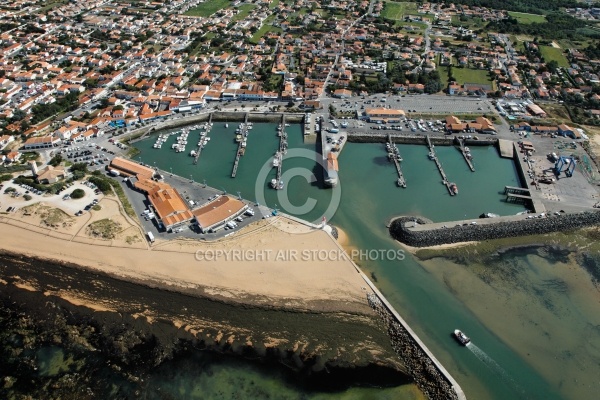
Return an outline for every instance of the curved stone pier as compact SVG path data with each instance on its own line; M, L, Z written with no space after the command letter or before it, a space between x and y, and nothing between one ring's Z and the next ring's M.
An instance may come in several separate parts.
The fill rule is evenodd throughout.
M590 211L578 213L565 214L528 218L524 215L484 219L476 219L439 223L428 223L419 217L403 216L392 221L389 228L391 236L395 239L410 246L417 247L424 247L463 242L487 240L573 230L581 228L600 224L600 212Z

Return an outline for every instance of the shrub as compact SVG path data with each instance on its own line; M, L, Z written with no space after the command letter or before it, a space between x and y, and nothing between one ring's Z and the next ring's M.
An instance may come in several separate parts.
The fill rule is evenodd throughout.
M7 193L16 192L16 189L12 187L9 187L5 189L4 193Z
M81 189L75 189L70 195L72 199L79 199L84 197L85 195L85 191Z
M94 174L95 176L90 177L89 180L92 183L97 186L97 188L105 194L110 193L111 191L111 185L109 181L105 178L101 176L97 176Z
M7 181L12 179L12 175L10 174L2 174L4 175L0 175L0 182L2 182Z
M25 194L24 196L23 194L23 199L27 201L28 201L32 199L32 196L28 195L30 194Z

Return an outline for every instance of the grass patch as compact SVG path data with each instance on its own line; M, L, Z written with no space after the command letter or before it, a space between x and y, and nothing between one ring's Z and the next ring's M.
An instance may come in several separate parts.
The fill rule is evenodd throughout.
M208 17L212 15L218 11L229 6L230 2L229 0L206 0L206 1L193 8L189 9L185 14L191 16Z
M133 236L127 236L125 240L127 244L131 245L131 244L139 242L141 242L139 235L135 235Z
M560 67L569 67L569 63L567 59L563 53L561 49L550 46L539 46L540 51L546 63L547 63L553 60L557 62Z
M108 240L116 238L117 234L120 232L121 228L120 224L109 219L101 219L103 220L96 221L90 224L86 229L88 235L95 238L108 239Z
M254 34L250 40L250 42L255 44L259 42L259 41L265 34L269 32L281 33L284 31L279 27L275 27L271 25L272 21L275 19L275 15L272 15L265 19L263 24L259 30Z
M57 2L52 2L44 6L37 10L38 15L39 14L43 14L50 10L54 8L62 5L68 2L66 1L59 1Z
M280 1L281 0L272 0L270 4L269 5L269 9L273 9L277 7L279 5Z
M40 217L42 224L52 228L67 227L71 226L75 220L72 217L62 210L43 205L40 203L35 203L21 209L21 211L25 216L32 215L36 215Z
M414 33L424 33L425 30L427 26L425 23L419 22L413 22L397 21L396 23L395 21L395 26L401 27L403 29L409 32Z
M382 17L393 20L402 20L405 15L410 14L417 14L417 7L416 3L410 2L400 2L386 1L381 14Z
M461 68L453 66L452 70L452 74L454 78L458 84L470 83L477 84L487 84L491 85L492 81L487 70L483 70L468 68ZM443 69L442 72L446 72Z
M515 18L520 24L524 24L541 23L547 22L546 18L544 15L525 13L509 11L508 13L510 17Z
M238 7L239 12L232 19L233 22L245 19L255 8L255 4L245 4Z

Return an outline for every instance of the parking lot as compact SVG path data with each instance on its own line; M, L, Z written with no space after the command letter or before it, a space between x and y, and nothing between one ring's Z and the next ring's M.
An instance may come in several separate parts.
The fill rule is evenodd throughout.
M59 208L72 215L81 215L90 209L92 205L98 202L103 196L100 192L95 192L94 187L84 182L76 182L65 186L66 188L61 192L55 195L38 192L29 188L24 185L19 185L10 181L4 183L0 193L0 206L2 211L13 212L23 207L39 202L43 202L49 205ZM68 195L76 189L82 189L86 195L79 199L73 199ZM31 196L30 200L25 200L25 195Z
M493 106L487 99L471 97L459 97L432 95L385 95L380 94L368 96L354 97L346 99L331 99L324 100L324 108L328 107L330 103L335 107L337 111L342 113L359 111L372 107L381 107L404 110L407 114L414 113L449 114L481 114L493 112Z

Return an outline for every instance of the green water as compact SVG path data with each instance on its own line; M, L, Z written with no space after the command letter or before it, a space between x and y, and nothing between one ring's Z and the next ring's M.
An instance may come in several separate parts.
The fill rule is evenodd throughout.
M387 161L383 144L360 144L348 143L340 157L341 202L331 222L340 227L348 234L353 245L361 249L395 249L399 246L390 238L384 224L395 215L421 215L436 221L476 218L483 212L511 215L523 210L521 206L503 202L502 192L505 185L518 186L519 182L513 161L499 158L495 147L472 147L476 172L471 172L456 148L439 146L436 150L449 179L459 186L459 196L450 197L433 162L428 159L426 146L404 145L398 147L404 159L402 164L408 188L397 188L395 168ZM473 399L490 398L497 399L528 398L559 399L557 383L542 378L529 359L522 357L501 341L491 328L485 325L441 281L409 256L403 261L380 260L361 265L367 274L374 273L377 285L464 389L468 397ZM286 195L296 207L313 198L317 204L313 210L296 215L310 221L319 220L336 191L321 188L321 172L313 159L299 157L284 159L284 174L298 168L314 172L316 183L301 177L291 178L284 191L275 191L266 186L274 174L274 169L265 181L256 184L256 177L265 163L269 164L278 144L275 124L256 124L248 139L248 147L235 180L230 177L236 148L232 126L228 129L215 123L208 146L204 149L198 165L194 166L191 157L184 153L175 154L170 148L170 142L160 150L152 149L153 138L136 143L142 161L195 180L232 193L240 192L246 199L257 200L257 192L262 191L269 206L280 208ZM478 357L472 352L458 345L449 335L456 327L464 330L489 359ZM304 145L299 125L288 128L290 149L300 148L314 150L314 145ZM271 385L264 379L255 381L257 385ZM502 311L494 318L503 319ZM556 345L560 346L560 338L556 338ZM188 144L188 152L194 147Z

